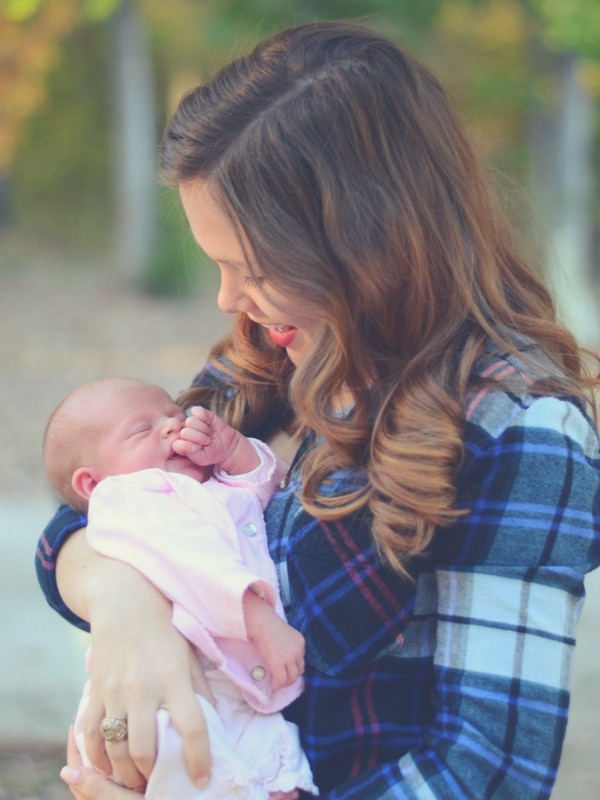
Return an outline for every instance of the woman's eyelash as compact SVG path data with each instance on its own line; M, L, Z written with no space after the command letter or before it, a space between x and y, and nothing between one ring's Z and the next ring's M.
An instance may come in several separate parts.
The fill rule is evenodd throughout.
M264 279L263 277L259 276L254 276L248 275L244 276L243 283L244 288L255 288L259 286Z

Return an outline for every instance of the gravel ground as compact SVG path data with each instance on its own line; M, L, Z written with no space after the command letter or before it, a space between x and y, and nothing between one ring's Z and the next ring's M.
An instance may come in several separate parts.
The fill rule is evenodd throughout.
M22 749L13 751L8 748L0 750L0 800L66 800L73 797L58 776L59 771L64 762L64 748L42 748L33 746L26 751Z

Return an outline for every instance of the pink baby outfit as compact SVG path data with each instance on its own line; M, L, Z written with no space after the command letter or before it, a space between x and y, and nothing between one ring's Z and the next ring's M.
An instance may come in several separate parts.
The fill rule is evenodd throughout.
M166 710L158 710L158 758L144 796L150 800L222 800L228 799L266 800L270 792L299 788L318 795L306 757L300 747L297 728L277 713L302 693L301 680L272 694L270 686L271 677L247 635L241 598L249 587L268 600L283 618L275 567L269 556L262 512L285 469L265 445L252 439L262 464L251 473L237 477L218 471L204 484L189 477L154 469L103 479L92 492L88 515L87 540L97 552L129 563L142 573L173 602L173 623L197 649L217 705L217 710L198 695L208 723L213 767L208 787L200 791L189 778L183 758L181 740ZM78 742L84 756L80 719L88 703L86 689L80 705L76 727Z

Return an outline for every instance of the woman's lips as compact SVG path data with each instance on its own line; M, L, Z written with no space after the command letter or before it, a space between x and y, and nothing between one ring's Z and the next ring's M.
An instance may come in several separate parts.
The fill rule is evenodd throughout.
M295 338L298 330L296 327L285 325L280 325L278 326L268 327L268 332L273 342L280 347L286 348L290 346Z

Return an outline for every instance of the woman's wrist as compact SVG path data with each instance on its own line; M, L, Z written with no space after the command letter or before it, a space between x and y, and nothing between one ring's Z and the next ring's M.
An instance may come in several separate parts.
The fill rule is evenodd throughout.
M105 619L108 628L112 628L117 618L123 625L126 617L130 625L142 624L150 617L156 622L161 618L170 625L172 613L172 603L152 583L130 564L98 554L89 575L83 592L85 605L90 617L98 626Z

